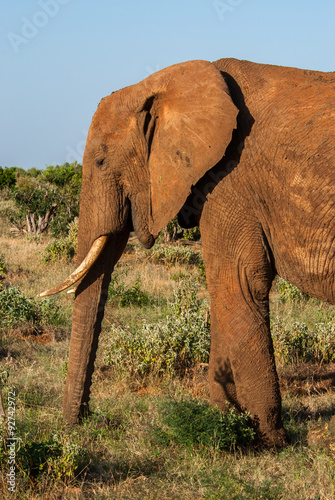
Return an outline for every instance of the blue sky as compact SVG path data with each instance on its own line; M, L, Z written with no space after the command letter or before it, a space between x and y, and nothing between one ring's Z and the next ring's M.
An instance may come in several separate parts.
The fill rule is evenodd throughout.
M93 115L101 98L115 90L142 80L152 72L178 62L194 59L215 60L226 56L266 63L293 66L324 71L335 71L335 1L297 0L293 1L283 0L273 2L268 0L165 0L3 0L0 23L0 62L1 66L0 119L0 165L42 169L51 164L61 164L67 161L81 161L87 132Z

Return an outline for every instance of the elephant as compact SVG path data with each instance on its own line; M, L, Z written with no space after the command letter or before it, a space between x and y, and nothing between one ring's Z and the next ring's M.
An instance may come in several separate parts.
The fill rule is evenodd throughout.
M76 284L68 368L62 413L69 424L77 423L88 410L90 387L108 287L114 267L123 253L130 233L134 231L144 248L151 248L163 227L177 215L181 227L200 227L211 312L211 347L208 373L211 404L225 412L230 405L250 413L260 440L265 446L280 447L288 443L281 416L281 397L269 322L269 292L275 277L279 275L314 297L335 305L335 74L252 62L227 58L213 62L198 60L179 63L154 73L140 82L117 91L101 100L90 125L84 154L78 237L78 267L68 279L40 295L56 293Z

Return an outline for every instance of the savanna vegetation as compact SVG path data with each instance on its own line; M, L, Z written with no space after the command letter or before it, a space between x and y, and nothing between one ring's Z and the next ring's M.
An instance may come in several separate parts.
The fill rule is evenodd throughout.
M163 232L159 242L149 251L144 250L133 235L113 275L98 353L91 398L92 414L79 426L69 429L62 420L62 399L66 375L73 296L65 293L50 299L37 299L39 292L62 280L74 269L81 170L80 164L65 165L44 170L0 169L0 377L5 415L2 419L0 439L0 498L53 499L110 498L135 499L331 499L335 497L335 431L330 418L335 414L335 308L309 297L282 279L277 279L271 294L271 326L283 398L283 419L291 444L280 452L258 448L248 414L237 414L233 408L224 416L209 404L207 377L210 334L209 301L198 231L182 232L174 220ZM15 492L8 491L9 460L13 457L8 438L11 431L17 438L15 449Z

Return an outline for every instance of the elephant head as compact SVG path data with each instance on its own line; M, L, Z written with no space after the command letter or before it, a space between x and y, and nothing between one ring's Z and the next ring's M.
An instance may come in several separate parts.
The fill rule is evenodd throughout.
M65 282L41 295L56 293L80 280L75 296L68 370L63 408L65 417L69 423L75 423L87 407L95 357L110 277L114 266L122 254L130 232L134 230L139 240L147 248L152 246L160 231L180 210L197 181L223 157L232 137L238 111L233 103L224 79L214 65L205 61L191 61L172 66L150 76L138 84L124 88L102 99L94 116L88 134L83 163L83 175L80 205L78 244L78 259L80 266Z

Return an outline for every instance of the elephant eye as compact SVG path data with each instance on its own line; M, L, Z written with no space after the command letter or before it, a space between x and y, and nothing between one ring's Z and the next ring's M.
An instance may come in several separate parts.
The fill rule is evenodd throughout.
M100 145L97 151L96 152L95 157L96 165L99 167L103 166L105 162L107 153L108 152L108 148L106 144L100 144Z
M100 158L102 159L97 159L96 161L96 165L99 167L103 166L104 162L105 162L105 158Z

